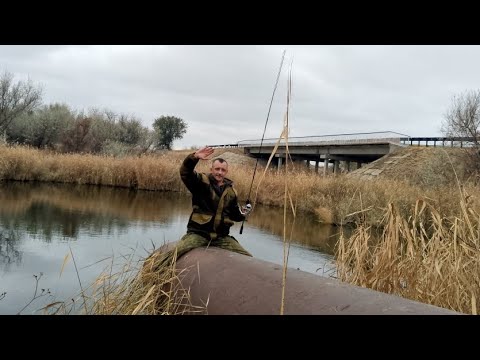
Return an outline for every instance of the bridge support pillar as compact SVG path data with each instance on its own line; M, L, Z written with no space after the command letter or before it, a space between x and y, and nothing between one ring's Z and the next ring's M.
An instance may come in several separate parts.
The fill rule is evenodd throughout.
M350 163L352 163L348 160L344 163L346 163L346 171L349 172L350 172Z
M360 169L362 165L362 164L359 160L357 163L357 169Z
M340 161L338 160L334 160L334 174L338 174L340 170Z
M328 172L328 168L329 162L328 156L326 159L325 157L324 166L324 176L326 176Z
M278 159L277 171L280 171L280 169L282 165L282 157L279 156Z
M315 162L315 173L318 173L319 162L317 159Z

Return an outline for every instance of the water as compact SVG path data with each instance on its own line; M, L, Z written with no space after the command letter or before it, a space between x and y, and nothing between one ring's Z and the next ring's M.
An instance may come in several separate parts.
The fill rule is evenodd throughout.
M134 254L138 257L145 257L155 248L166 242L177 241L186 231L186 225L191 209L191 200L188 195L175 193L139 191L124 189L93 186L11 182L0 183L0 314L29 314L38 313L41 307L54 301L66 301L77 295L81 287L86 288L106 268L112 263L122 263L122 257ZM338 237L337 228L318 224L313 216L299 214L295 222L288 262L289 267L325 276L331 274L334 246ZM254 257L283 265L283 209L268 207L258 205L244 226L243 235L239 234L240 222L233 226L231 233ZM38 284L37 296L49 290L50 294L35 299L29 306L22 310L34 297L37 278ZM289 216L287 223L293 221Z

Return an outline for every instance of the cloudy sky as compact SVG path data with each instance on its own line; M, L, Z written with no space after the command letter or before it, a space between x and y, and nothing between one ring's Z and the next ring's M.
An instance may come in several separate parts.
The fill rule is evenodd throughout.
M265 138L274 138L280 135L286 109L288 71L292 73L292 97L290 105L290 136L325 135L347 133L392 131L413 136L441 136L441 123L454 95L480 88L480 46L414 45L338 46L306 45L298 46L194 45L142 46L138 45L92 46L76 45L20 46L0 45L0 71L13 73L16 80L30 79L43 87L43 100L45 104L58 102L67 104L76 110L99 108L135 116L150 128L155 118L164 115L180 117L188 124L188 130L183 139L174 141L174 149L211 144L235 143L240 140L261 139L283 51L286 50L286 56L270 115Z

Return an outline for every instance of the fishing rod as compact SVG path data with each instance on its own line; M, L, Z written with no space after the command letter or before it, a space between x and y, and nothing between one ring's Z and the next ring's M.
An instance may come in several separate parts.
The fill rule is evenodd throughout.
M271 99L264 128L258 154L256 161L253 175L249 191L246 202L246 208L251 210L251 202L250 200L251 192L255 176L260 155L267 126L275 94L278 84L285 56L286 50L283 51L283 52L281 61L276 80ZM245 220L243 219L239 234L242 234Z

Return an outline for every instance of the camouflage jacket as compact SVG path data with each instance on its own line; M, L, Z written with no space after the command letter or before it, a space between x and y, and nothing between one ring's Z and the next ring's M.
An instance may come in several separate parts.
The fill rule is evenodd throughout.
M224 184L221 196L218 195L213 186L216 181L211 174L197 173L194 169L199 160L192 153L186 157L180 169L181 180L192 194L192 205L193 209L188 222L187 227L188 231L197 233L213 240L219 237L228 235L230 228L234 223L234 221L242 221L246 218L241 214L239 206L236 192L230 179L224 178Z

